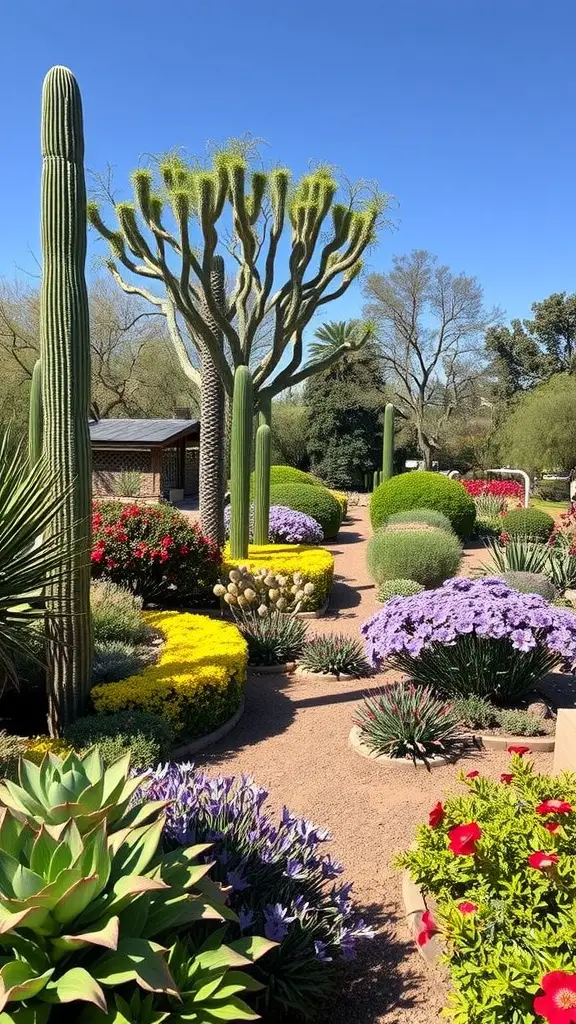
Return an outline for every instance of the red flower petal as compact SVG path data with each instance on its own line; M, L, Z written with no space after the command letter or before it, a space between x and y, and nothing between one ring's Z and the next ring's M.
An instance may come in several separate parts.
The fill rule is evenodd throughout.
M550 1024L573 1024L576 1020L576 974L559 971L555 971L543 976L541 986L545 994L536 996L533 1002L534 1012L545 1019Z
M528 856L528 862L531 867L538 870L545 870L554 866L560 860L557 854L541 851L537 851Z
M473 779L479 776L480 774L481 773L477 770L473 770L469 772L468 772L465 777L471 779Z
M510 745L507 749L508 753L515 754L522 756L527 753L531 753L531 748L527 746L519 745Z
M471 914L477 911L478 907L473 903L469 901L463 901L457 905L457 909L463 914Z
M441 824L445 817L445 813L443 805L440 800L431 810L429 813L429 827L435 827L440 824Z
M564 814L571 813L574 809L570 803L566 801L558 799L548 799L539 804L536 808L536 813L543 815L550 814Z
M513 779L513 775L510 773L503 773L500 775L500 779L501 783L508 785L511 784L511 783Z
M455 855L474 855L476 852L476 845L482 834L480 827L475 821L470 823L457 826L449 832L449 849Z
M559 823L550 821L543 823L545 828L551 833L555 833L560 827Z

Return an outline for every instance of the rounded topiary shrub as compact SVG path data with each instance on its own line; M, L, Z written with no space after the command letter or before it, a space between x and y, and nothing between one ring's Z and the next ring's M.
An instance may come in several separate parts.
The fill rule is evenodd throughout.
M542 573L534 573L522 571L510 571L503 574L502 578L511 589L522 593L537 594L548 601L553 601L556 596L556 589L551 581Z
M425 471L416 471L398 475L379 485L373 493L370 502L370 512L373 529L377 529L385 524L389 517L396 513L414 509L433 509L443 513L448 519L457 535L462 538L470 534L473 528L476 516L476 508L473 500L462 485L457 481L433 472Z
M272 465L270 468L270 482L271 486L283 484L304 484L314 486L323 486L321 482L316 477L309 473L290 466L278 465ZM252 473L251 478L251 490L254 490L255 474Z
M454 532L452 525L448 517L442 512L436 509L430 508L415 508L410 510L394 513L388 517L385 524L388 527L406 523L413 524L422 524L436 527L450 533Z
M384 581L380 586L378 592L378 600L384 603L394 597L408 597L413 596L419 593L424 589L422 585L413 580L407 579L392 579Z
M529 508L527 509L514 509L505 514L502 520L502 531L512 537L528 537L535 540L547 541L554 530L554 519L548 513L535 509Z
M306 484L276 484L270 488L270 498L271 504L284 506L304 513L312 517L321 526L325 539L335 538L342 522L342 507L338 500L325 488L321 486Z
M418 532L397 531L390 529L376 533L368 543L367 554L368 569L375 582L381 584L387 580L406 579L412 580L427 588L435 587L456 574L462 557L462 548L457 538L439 529L428 528Z

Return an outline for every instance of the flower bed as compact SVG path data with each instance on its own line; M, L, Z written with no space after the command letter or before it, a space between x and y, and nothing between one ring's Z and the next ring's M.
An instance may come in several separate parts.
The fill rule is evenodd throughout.
M281 505L271 505L269 511L269 542L281 544L300 544L313 545L320 544L324 537L323 530L317 521L311 516ZM231 509L228 504L224 512L226 536L229 536ZM254 505L250 509L250 539L253 539Z
M422 948L438 932L444 940L453 987L449 1004L455 1022L486 1021L516 1024L569 1024L576 1016L576 928L573 909L576 898L576 875L573 852L576 841L576 775L540 776L517 753L509 770L496 783L474 772L466 780L470 793L437 803L429 814L429 824L419 828L416 846L401 858L401 864L436 904L423 915L418 941Z
M113 712L134 708L156 713L170 722L177 738L199 736L215 729L233 715L241 704L247 664L247 645L234 625L191 613L160 612L145 614L145 621L164 635L165 644L156 663L148 666L141 672L119 682L95 686L90 693L96 712Z
M301 545L274 545L258 546L250 545L248 558L231 560L228 547L224 551L222 572L227 574L237 566L247 566L252 573L264 568L272 572L290 576L297 572L302 576L303 584L312 583L314 587L313 593L302 604L303 610L316 611L323 607L328 598L333 585L334 563L334 556L324 548Z
M462 479L461 483L472 497L475 498L481 495L489 495L504 499L523 500L524 494L524 488L521 482L501 479Z

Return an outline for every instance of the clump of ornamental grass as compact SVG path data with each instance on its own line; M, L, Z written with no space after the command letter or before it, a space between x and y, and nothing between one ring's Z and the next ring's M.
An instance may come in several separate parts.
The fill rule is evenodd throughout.
M355 724L360 727L363 741L375 753L395 758L410 758L415 762L422 761L427 764L430 758L449 751L459 738L459 717L454 705L438 699L429 687L417 686L410 682L397 684L366 696L356 712Z
M292 661L300 656L306 639L307 624L297 617L305 599L314 593L314 584L304 582L300 574L296 573L291 576L284 576L263 570L252 574L245 566L230 571L228 585L218 584L213 591L230 610L237 626L247 643L249 663L255 665L268 665L281 664Z
M373 935L354 909L351 884L340 881L344 868L322 849L331 838L330 833L284 808L279 820L264 808L269 793L257 786L251 777L212 778L188 764L169 764L157 770L147 784L147 799L167 801L165 839L168 846L176 848L193 843L210 843L204 859L214 864L210 875L230 889L229 903L239 922L229 922L226 941L240 935L246 943L252 936L261 934L280 945L251 971L264 987L261 994L255 993L255 1008L268 1020L293 1021L317 1015L322 1002L338 984L340 961L354 957L357 943Z
M482 696L502 705L513 703L559 663L571 672L576 661L576 617L568 611L554 607L536 594L521 594L510 589L501 579L485 578L474 580L456 577L435 591L425 591L413 597L396 599L361 626L366 652L374 668L386 664L405 672L418 683L432 687L436 693L448 699L473 695Z
M358 677L366 676L371 671L365 658L361 642L343 634L336 635L320 635L312 637L305 645L299 659L300 667L309 672L335 675L338 679L342 674Z

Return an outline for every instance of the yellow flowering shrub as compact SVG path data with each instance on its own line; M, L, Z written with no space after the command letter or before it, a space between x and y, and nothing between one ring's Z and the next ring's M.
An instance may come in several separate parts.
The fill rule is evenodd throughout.
M63 756L71 750L71 745L62 739L55 738L51 738L47 736L38 736L30 739L27 743L25 753L26 759L36 764L40 764L46 754L50 752L58 756Z
M157 662L146 667L139 673L118 682L96 685L90 692L95 711L107 713L136 708L160 715L171 724L177 737L191 738L208 733L230 718L240 705L246 676L247 645L235 625L198 614L162 611L144 613L145 622L166 637Z
M333 496L339 503L341 505L343 518L345 518L347 514L348 506L348 497L346 493L341 491L329 489L329 491Z
M334 570L334 559L332 554L324 548L315 546L284 544L272 544L263 546L250 545L247 559L231 560L228 544L224 550L222 570L223 577L227 576L230 570L237 566L246 565L252 573L264 568L276 574L286 575L301 574L304 582L314 584L314 592L302 606L302 610L317 610L323 606L332 589Z

